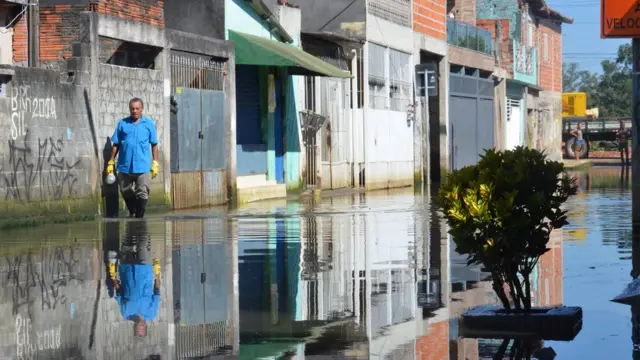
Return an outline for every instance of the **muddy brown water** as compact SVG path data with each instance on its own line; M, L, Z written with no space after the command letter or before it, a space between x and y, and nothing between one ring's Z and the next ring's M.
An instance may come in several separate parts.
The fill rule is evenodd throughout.
M491 359L498 352L503 340L460 338L457 317L471 306L497 303L486 275L476 267L467 267L465 258L455 253L427 192L402 189L318 200L261 202L233 210L213 209L148 216L144 221L109 220L17 230L0 234L0 359L192 359L196 358L287 359L328 358L377 359ZM640 331L632 319L637 309L610 302L631 280L631 197L628 174L618 168L597 168L577 174L582 192L568 203L571 225L555 234L532 279L534 304L541 306L563 304L584 307L584 328L573 342L537 342L537 358L547 359L551 350L558 359L634 359L634 342L640 342ZM115 290L108 268L109 259L116 259L116 270L134 269L138 296L124 302ZM148 317L145 336L134 336L134 312ZM160 264L159 286L154 287L151 262L156 258ZM127 277L118 271L117 278Z

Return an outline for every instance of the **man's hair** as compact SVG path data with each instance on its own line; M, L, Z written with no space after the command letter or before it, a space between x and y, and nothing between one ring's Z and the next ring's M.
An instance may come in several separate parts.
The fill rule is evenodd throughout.
M135 97L131 99L129 103L129 106L130 108L132 104L138 102L141 104L142 108L144 108L144 102L142 101L143 100L137 97Z

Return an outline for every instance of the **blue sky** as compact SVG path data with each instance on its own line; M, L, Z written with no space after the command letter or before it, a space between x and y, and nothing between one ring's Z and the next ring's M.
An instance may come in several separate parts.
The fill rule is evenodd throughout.
M579 63L581 68L592 71L601 71L600 61L607 59L614 59L619 45L623 43L627 43L631 41L626 39L600 39L600 0L547 0L547 4L554 9L566 16L574 19L574 24L564 24L562 29L563 37L563 62L575 62Z

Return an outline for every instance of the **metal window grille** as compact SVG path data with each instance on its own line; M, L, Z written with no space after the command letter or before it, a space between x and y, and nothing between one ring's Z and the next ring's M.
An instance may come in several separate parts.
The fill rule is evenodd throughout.
M375 44L369 42L368 61L369 72L368 79L370 98L370 107L376 109L386 109L386 93L385 95L386 79L385 70L387 63L385 54L386 50L385 47Z
M390 67L389 72L390 94L390 109L396 111L406 111L411 99L411 92L412 84L410 64L410 59L411 55L396 50L390 49L389 54L389 63Z
M188 88L223 91L224 81L226 73L227 65L226 61L215 59L206 59L197 55L177 54L171 54L171 83L173 88Z

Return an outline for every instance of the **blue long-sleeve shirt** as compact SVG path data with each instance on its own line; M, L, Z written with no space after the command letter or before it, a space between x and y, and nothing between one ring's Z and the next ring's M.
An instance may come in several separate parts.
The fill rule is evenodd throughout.
M152 265L140 264L121 264L119 267L120 281L120 289L114 297L120 306L121 313L124 318L130 320L136 320L139 314L147 322L154 320L157 316L160 299L159 289L154 289L154 277Z

